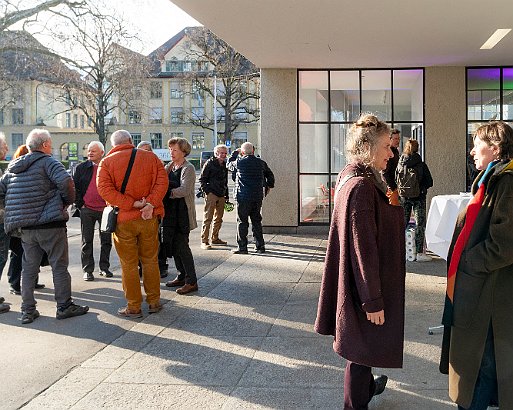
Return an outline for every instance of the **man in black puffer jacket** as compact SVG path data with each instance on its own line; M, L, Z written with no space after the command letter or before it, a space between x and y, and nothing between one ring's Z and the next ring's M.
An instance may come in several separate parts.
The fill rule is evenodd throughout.
M256 253L265 253L265 246L262 229L262 222L261 209L265 189L265 196L274 185L275 181L274 176L267 163L254 155L254 147L251 143L247 142L241 145L240 156L238 150L233 153L228 163L228 169L236 172L237 225L237 235L238 249L233 253L242 254L248 254L247 244L248 245L247 235L249 226L248 217L251 219L253 235L255 239Z
M217 145L214 149L214 157L210 158L205 164L201 172L199 180L202 191L205 197L204 217L203 221L201 237L202 242L201 246L203 250L211 248L210 241L210 230L212 224L212 237L211 244L216 245L225 245L228 243L219 238L219 232L222 224L222 220L224 213L224 206L229 197L228 190L228 171L226 167L227 148L226 145Z
M39 271L39 266L44 252L46 252L52 269L57 305L56 319L63 319L87 313L89 307L75 305L71 297L71 277L68 270L68 245L66 223L69 218L67 207L72 204L75 198L75 193L73 181L62 164L52 157L52 141L49 131L42 129L35 129L29 133L26 143L29 150L28 154L17 159L10 164L0 180L0 200L5 206L5 229L8 234L20 233L24 252L22 278L22 324L29 324L39 317L34 296L34 289Z

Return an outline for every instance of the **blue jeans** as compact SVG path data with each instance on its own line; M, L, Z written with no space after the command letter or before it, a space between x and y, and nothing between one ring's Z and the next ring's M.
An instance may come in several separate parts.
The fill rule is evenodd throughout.
M468 409L458 406L458 410L486 410L491 402L498 403L498 389L495 358L494 349L494 340L492 327L490 323L489 330L478 376L474 390L474 393L471 405Z

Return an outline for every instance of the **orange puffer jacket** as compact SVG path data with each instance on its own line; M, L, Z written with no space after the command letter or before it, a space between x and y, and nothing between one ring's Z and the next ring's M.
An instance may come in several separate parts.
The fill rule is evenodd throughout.
M97 180L98 191L101 197L109 204L119 207L118 223L141 218L141 210L133 207L134 202L143 198L154 206L153 216L163 217L164 209L162 201L167 191L168 185L168 178L162 162L154 153L138 149L124 195L120 191L134 145L130 144L122 144L112 148L106 157L100 162L98 171Z

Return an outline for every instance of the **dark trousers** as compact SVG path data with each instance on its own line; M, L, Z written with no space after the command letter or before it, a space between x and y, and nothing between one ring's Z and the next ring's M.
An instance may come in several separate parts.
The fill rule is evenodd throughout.
M241 250L247 250L248 244L248 240L247 238L249 226L248 218L251 219L252 230L256 245L256 249L264 249L265 246L262 229L262 218L261 214L262 200L256 201L242 201L237 203L237 238L238 248Z
M6 234L4 228L4 222L0 223L0 280L7 261L8 254L9 248L9 235Z
M49 262L52 269L55 299L59 309L65 309L72 303L71 294L71 277L68 270L69 261L67 231L66 228L51 228L47 229L36 229L28 230L22 229L22 234L21 238L24 251L23 256L22 284L21 288L22 294L22 311L29 313L35 311L36 303L34 296L34 290L39 272L41 261L45 252L47 253Z
M93 244L95 228L96 224L101 225L102 212L92 210L84 207L80 209L80 214L82 238L81 257L82 267L82 271L91 273L93 272L95 263L93 253ZM110 266L109 258L112 246L112 234L100 232L100 255L99 266L100 270L108 270Z
M345 371L344 384L344 410L368 410L368 404L373 396L375 387L375 385L371 367L361 365L347 360Z
M22 245L21 238L12 236L10 239L10 247L11 251L10 256L10 262L8 270L8 279L11 289L18 291L20 291L21 287L21 279L22 265L23 249Z
M193 256L189 244L189 233L185 234L172 227L163 227L162 230L163 243L165 250L167 256L173 256L178 273L177 278L180 280L184 280L188 284L195 284L197 281Z

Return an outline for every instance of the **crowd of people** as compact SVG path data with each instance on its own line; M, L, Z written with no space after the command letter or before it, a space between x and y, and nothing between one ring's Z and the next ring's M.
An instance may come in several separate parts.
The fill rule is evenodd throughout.
M0 181L0 276L5 266L10 248L9 284L11 293L22 297L21 324L29 324L39 317L33 290L44 286L38 282L39 267L49 263L52 269L57 307L56 318L62 319L85 314L89 308L75 304L71 296L71 277L68 271L69 258L66 225L70 205L72 215L80 218L81 236L81 263L84 281L94 281L95 263L93 248L95 230L99 231L100 249L98 265L100 275L111 279L114 275L110 268L110 255L113 242L120 260L122 285L127 304L118 310L119 315L128 318L142 318L142 281L149 313L158 313L162 308L160 297L160 278L167 276L168 258L174 258L177 277L167 282L166 286L175 287L178 294L184 295L199 290L193 256L189 244L189 232L196 228L195 193L196 171L187 158L191 151L191 144L185 138L172 138L168 142L171 160L166 166L152 151L151 142L143 141L135 148L130 133L124 130L115 131L110 138L112 148L106 156L104 145L98 141L91 142L87 149L87 160L78 165L71 178L60 162L52 157L52 141L50 133L43 129L34 129L28 136L24 152L21 147L17 150ZM247 254L248 209L255 234L257 252L265 252L260 213L263 197L274 185L274 176L265 162L254 156L254 146L247 141L226 163L228 148L224 145L215 146L215 157L202 169L199 185L206 201L202 231L202 247L207 250L213 245L228 245L219 237L225 204L228 199L228 166L234 171L238 198L240 192L255 194L249 207L238 207L238 229L237 242L242 243ZM101 229L106 210L114 206L118 224L112 233ZM0 133L0 159L4 159L8 149L4 136ZM10 306L2 296L0 300L0 314L9 311Z
M0 276L6 263L10 244L12 249L9 279L11 289L21 291L21 323L29 324L39 317L34 296L40 267L46 259L52 270L58 320L86 314L90 308L74 304L71 293L66 228L69 206L73 204L81 222L82 237L81 258L84 281L94 280L93 238L107 205L117 208L117 225L113 234L100 232L99 274L111 278L109 256L113 242L120 259L122 285L127 303L117 314L127 318L142 318L141 275L149 314L161 311L160 280L169 257L174 258L178 276L165 284L183 295L199 290L193 256L189 244L191 230L197 227L195 208L195 168L187 159L191 151L190 143L181 137L168 140L171 160L165 167L146 141L134 147L130 133L121 129L111 135L112 150L105 156L102 143L92 141L88 148L88 160L78 166L72 180L61 163L51 156L52 142L48 130L34 129L26 140L27 153L17 153L0 180ZM346 360L344 379L344 409L367 409L372 398L384 392L388 379L386 375L373 376L372 367L399 368L403 365L406 266L405 259L405 230L414 214L417 262L432 260L424 251L426 195L433 182L429 169L420 156L418 140L410 139L405 142L403 153L399 155L400 133L372 114L362 114L350 129L346 140L348 164L339 174L335 188L333 211L315 326L317 333L334 336L333 350ZM513 409L513 390L509 387L513 374L513 331L509 321L513 288L513 253L510 249L513 220L510 207L513 196L513 128L501 121L493 121L476 129L471 155L479 172L472 187L473 198L456 223L447 266L447 289L442 322L444 326L440 371L449 374L449 394L459 409L484 410L491 404ZM225 145L218 145L201 171L200 192L204 198L204 215L201 233L201 248L206 249L227 244L220 236L225 204L229 200L228 173L234 172L237 206L237 254L248 254L248 228L251 219L257 254L266 252L262 229L261 207L263 199L274 186L274 175L266 163L255 155L253 145L247 141L226 160L229 151ZM4 157L9 148L0 133L0 158ZM7 312L10 306L0 297L0 313ZM22 245L20 250L10 243L17 241Z

